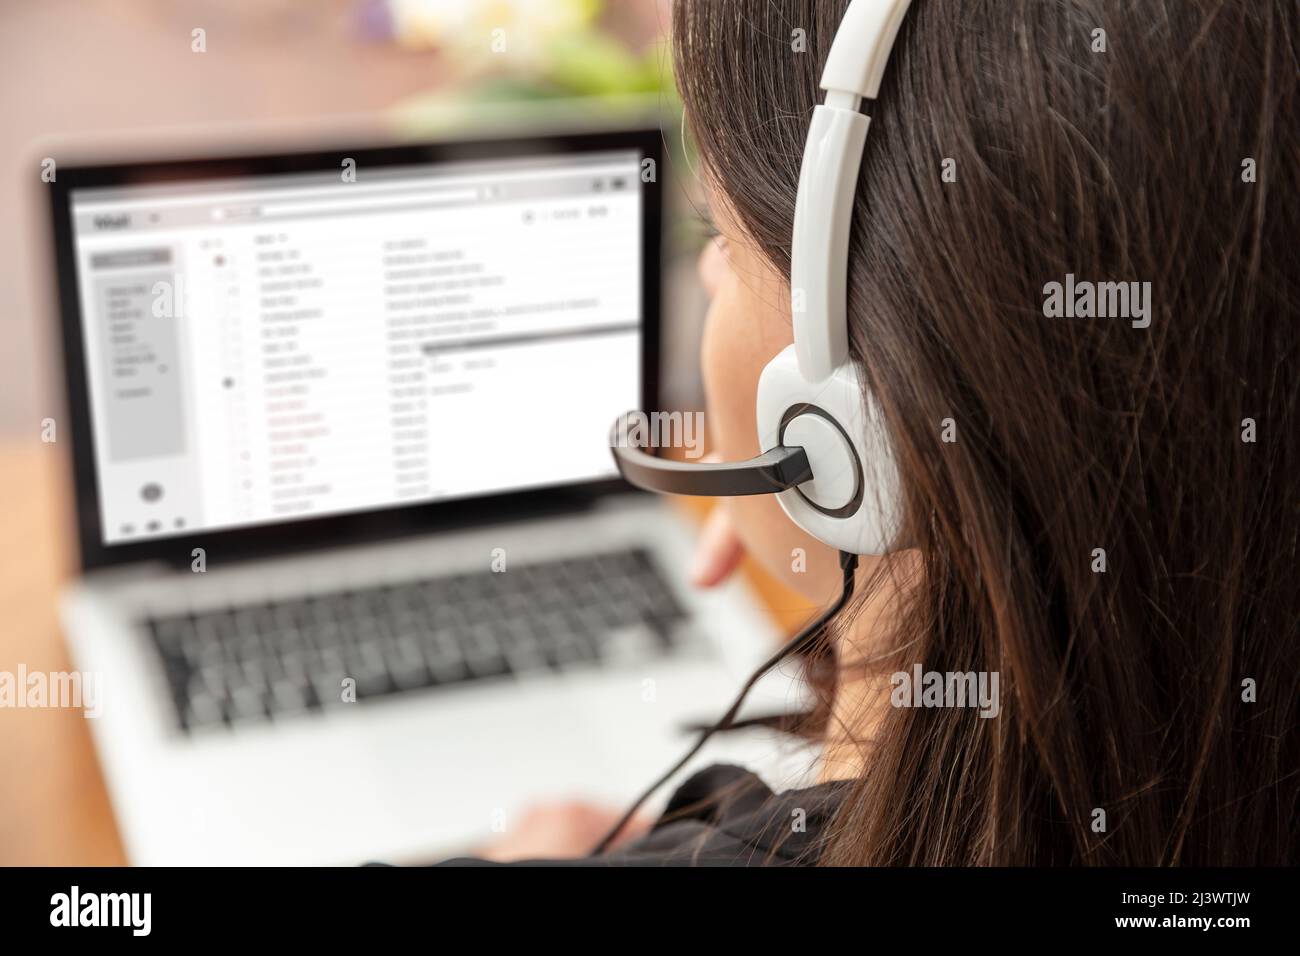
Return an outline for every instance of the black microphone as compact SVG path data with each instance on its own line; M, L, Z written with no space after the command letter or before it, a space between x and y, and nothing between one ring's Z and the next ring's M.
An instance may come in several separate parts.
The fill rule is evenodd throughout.
M642 413L632 411L626 413L617 420L611 432L610 443L617 467L623 478L635 487L659 493L700 496L741 496L777 493L813 479L812 470L804 449L800 447L778 446L746 461L713 463L681 461L661 458L629 443L627 436L634 434L632 419Z

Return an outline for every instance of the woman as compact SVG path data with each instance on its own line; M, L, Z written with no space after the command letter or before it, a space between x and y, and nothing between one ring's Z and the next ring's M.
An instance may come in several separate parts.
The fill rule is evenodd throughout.
M1300 500L1296 300L1300 296L1297 92L1300 10L1294 3L1153 1L1148 3L916 0L901 27L872 116L858 182L849 259L849 346L887 419L904 490L906 551L860 562L856 598L809 663L826 703L811 725L826 741L823 784L776 796L739 768L716 767L687 781L653 830L590 862L680 863L1239 865L1300 863L1300 742L1296 508ZM757 455L754 393L763 365L790 342L790 237L800 159L822 67L844 0L679 1L674 12L676 71L720 236L703 254L700 270L712 297L702 355L712 439L723 459ZM839 581L837 555L795 529L769 496L729 500L704 533L697 583L723 579L745 549L806 594L823 600ZM561 857L586 854L609 818L573 806L536 815L490 858ZM997 711L919 706L899 687L914 668L998 676ZM1082 294L1086 284L1121 283L1133 294L1118 316ZM806 574L791 571L794 548L808 554Z

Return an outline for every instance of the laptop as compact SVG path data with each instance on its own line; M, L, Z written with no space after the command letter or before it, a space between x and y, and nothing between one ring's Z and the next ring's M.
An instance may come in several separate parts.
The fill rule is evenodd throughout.
M337 864L427 861L470 850L508 829L532 802L578 796L617 805L631 798L691 741L685 727L713 719L778 637L741 583L702 595L683 583L695 535L676 510L619 482L609 450L609 426L627 408L659 409L660 135L656 129L67 166L50 187L81 567L61 606L73 662L102 688L92 729L128 856L134 864ZM791 755L776 739L746 730L700 756L780 769ZM775 673L758 690L748 710L788 710L803 698L795 676Z

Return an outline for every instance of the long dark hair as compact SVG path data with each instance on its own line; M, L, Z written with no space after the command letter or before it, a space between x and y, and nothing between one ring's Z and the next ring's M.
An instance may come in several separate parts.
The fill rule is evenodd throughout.
M1300 483L1297 358L1300 210L1300 6L1288 1L916 0L901 29L872 117L856 198L849 267L850 346L888 419L905 486L907 526L923 570L891 630L881 668L1000 674L1000 715L990 720L962 708L888 708L826 840L820 860L834 864L1271 864L1300 862L1300 767L1297 536ZM787 277L797 174L819 75L846 0L678 0L674 14L675 65L691 131L707 170L751 238ZM1065 317L1044 310L1048 283L1150 282L1150 319Z

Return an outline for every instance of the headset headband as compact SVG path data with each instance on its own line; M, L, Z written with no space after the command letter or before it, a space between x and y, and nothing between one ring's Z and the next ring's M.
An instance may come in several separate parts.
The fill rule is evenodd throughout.
M819 85L826 93L824 103L815 108L806 142L797 195L792 247L791 284L794 337L799 369L810 383L823 380L847 360L846 290L849 234L860 163L870 119L860 113L862 99L875 100L890 51L911 0L852 0L834 36Z

